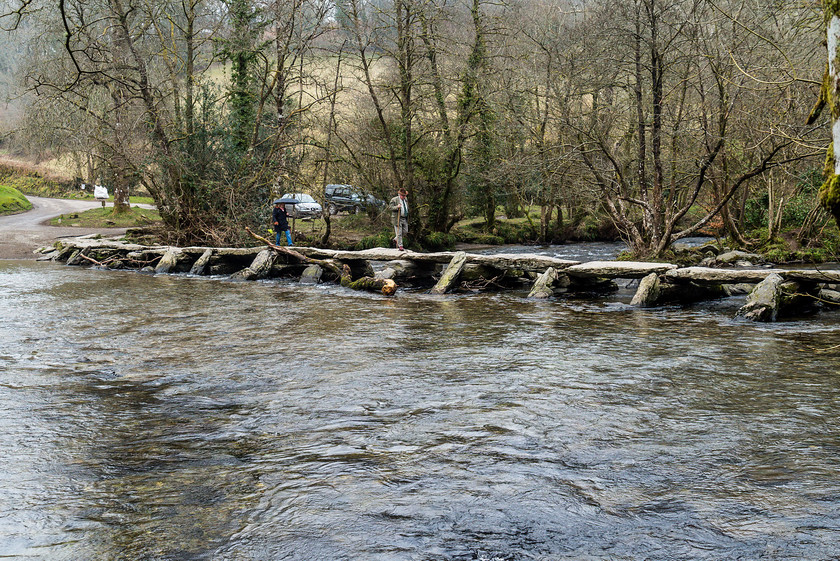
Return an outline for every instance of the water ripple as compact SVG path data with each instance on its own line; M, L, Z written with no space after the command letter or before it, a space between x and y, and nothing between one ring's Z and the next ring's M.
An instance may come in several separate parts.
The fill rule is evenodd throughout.
M823 559L840 556L840 487L836 460L840 447L840 357L832 350L840 330L831 314L767 326L733 320L738 301L650 310L631 309L623 292L605 301L569 300L531 302L516 294L431 297L415 290L390 299L331 286L301 286L288 282L233 283L220 279L107 272L37 264L0 263L0 444L4 450L0 482L0 556L13 559L346 560Z

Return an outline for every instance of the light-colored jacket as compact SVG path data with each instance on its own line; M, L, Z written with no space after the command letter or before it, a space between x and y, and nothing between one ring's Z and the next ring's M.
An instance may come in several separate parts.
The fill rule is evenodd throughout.
M389 209L391 212L391 221L393 226L398 226L401 218L403 218L402 213L402 200L399 195L397 195L391 199L389 205ZM407 198L406 200L406 209L407 207Z

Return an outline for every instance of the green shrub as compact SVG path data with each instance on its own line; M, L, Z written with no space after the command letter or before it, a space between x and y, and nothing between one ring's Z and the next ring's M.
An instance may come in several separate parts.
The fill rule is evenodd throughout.
M588 219L582 221L576 230L577 238L583 241L594 241L600 238L601 224L593 217L588 217Z
M332 217L333 221L341 223L342 227L349 230L360 230L369 229L371 224L371 220L368 215L361 213L356 214L349 214L345 216L338 216Z
M457 241L457 237L453 234L440 232L434 232L420 240L423 249L430 251L443 251L453 249Z
M0 184L0 215L20 212L31 209L32 205L21 192L14 188L9 186Z
M817 194L822 183L822 169L812 169L804 172L799 176L794 193L790 198L786 198L783 204L781 228L798 228L804 223L805 219L814 206L817 200ZM744 223L747 231L766 227L768 220L769 195L765 190L746 200L744 211Z
M477 232L466 238L457 238L464 243L469 243L485 245L502 245L506 242L504 239L493 234Z
M762 196L749 198L746 202L744 209L744 223L748 231L765 227L767 224L767 215L768 197L765 192Z
M498 220L496 223L492 233L497 236L503 239L505 244L512 244L525 242L536 238L536 232L534 232L528 223L517 223L509 221Z
M533 226L526 221L518 220L497 220L491 232L485 231L486 223L482 221L463 223L451 231L457 240L466 243L473 243L494 245L524 243L537 239L538 234Z
M782 228L791 227L800 227L804 223L807 216L815 205L815 198L812 194L806 193L802 193L792 198L790 202L786 203L782 212Z
M369 249L379 247L389 248L393 247L393 241L392 241L394 233L392 230L385 230L373 235L362 238L356 245L354 249L359 250Z
M465 224L453 229L451 233L458 242L474 244L491 245L503 245L504 239L496 235L476 229L473 224Z
M783 263L791 260L793 254L785 247L775 245L762 252L765 259L772 263Z

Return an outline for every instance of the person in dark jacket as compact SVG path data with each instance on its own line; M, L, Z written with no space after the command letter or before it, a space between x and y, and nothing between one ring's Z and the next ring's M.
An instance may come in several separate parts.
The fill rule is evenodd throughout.
M285 209L285 205L275 200L272 216L273 225L276 233L276 245L281 245L281 234L285 233L288 246L293 246L292 239L288 223L288 216Z

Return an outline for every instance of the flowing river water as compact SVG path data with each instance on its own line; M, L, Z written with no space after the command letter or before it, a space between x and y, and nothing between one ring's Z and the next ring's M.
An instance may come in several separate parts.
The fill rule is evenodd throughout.
M830 313L774 324L754 324L733 318L744 297L693 306L643 310L628 307L632 291L624 290L605 299L532 301L523 292L436 296L406 290L391 299L329 285L301 286L288 281L246 282L87 269L23 261L0 261L0 558L20 560L505 560L836 559L840 554L840 317Z

